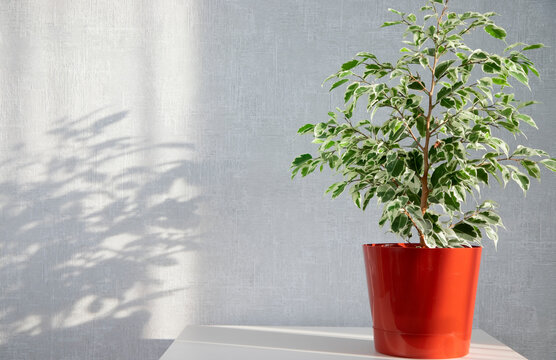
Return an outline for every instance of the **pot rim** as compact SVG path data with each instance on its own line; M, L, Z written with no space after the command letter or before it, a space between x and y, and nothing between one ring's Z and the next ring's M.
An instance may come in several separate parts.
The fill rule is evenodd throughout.
M414 250L434 250L439 251L460 250L465 250L482 249L482 246L476 245L471 247L451 248L437 248L419 247L419 243L400 243L389 242L385 243L373 243L363 244L363 248L374 248L372 247L379 248L397 249Z

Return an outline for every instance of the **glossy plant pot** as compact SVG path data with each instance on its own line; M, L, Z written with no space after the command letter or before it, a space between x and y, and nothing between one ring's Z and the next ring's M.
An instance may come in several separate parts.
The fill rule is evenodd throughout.
M464 357L469 351L476 291L479 272L481 251L481 247L438 249L419 248L414 244L367 244L363 246L373 326L375 348L377 352L400 357L438 359Z

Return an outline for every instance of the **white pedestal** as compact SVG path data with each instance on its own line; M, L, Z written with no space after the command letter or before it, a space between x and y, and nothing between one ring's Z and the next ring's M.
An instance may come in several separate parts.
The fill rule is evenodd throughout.
M376 353L374 349L372 332L372 328L350 327L286 327L264 326L190 326L185 329L159 360L346 360L369 359L402 359ZM508 360L525 358L481 330L475 329L472 336L470 353L461 359L476 360Z

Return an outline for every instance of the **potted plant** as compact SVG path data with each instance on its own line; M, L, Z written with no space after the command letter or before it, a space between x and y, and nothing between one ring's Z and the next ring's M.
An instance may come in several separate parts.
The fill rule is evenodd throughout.
M478 28L505 42L506 31L493 22L494 13L467 12L460 14L449 11L448 0L428 0L420 10L421 20L415 14L389 9L397 18L381 26L404 26L402 55L394 62L385 62L370 52L360 52L324 81L333 80L330 90L345 88L342 107L330 112L327 121L302 126L297 133L313 135L313 142L319 145L316 156L301 154L291 163L292 179L297 174L304 176L327 167L343 176L342 180L331 185L326 192L334 198L348 191L357 207L365 210L372 198L377 198L383 210L379 225L388 224L389 230L406 241L393 244L367 244L363 246L373 321L375 347L378 352L399 356L421 358L446 358L463 356L468 353L483 234L497 244L497 229L503 226L494 201L478 201L481 187L497 182L504 186L512 180L526 193L530 185L530 178L540 179L540 164L556 172L556 161L542 150L519 145L512 149L500 136L508 132L514 136L522 134L522 126L538 127L525 110L536 101L520 101L510 91L514 83L529 87L529 75L540 76L533 63L526 55L528 51L541 48L542 44L515 43L506 47L501 55L467 47L463 37ZM409 242L414 235L419 242Z

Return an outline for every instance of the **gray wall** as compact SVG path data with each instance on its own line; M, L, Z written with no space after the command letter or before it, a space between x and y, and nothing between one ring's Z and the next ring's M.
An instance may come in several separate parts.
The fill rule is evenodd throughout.
M378 29L390 6L405 9L415 1L234 0L230 1L4 1L0 6L0 164L0 359L156 359L186 324L240 324L370 326L361 250L361 243L396 240L377 227L378 207L362 213L345 197L332 201L322 195L332 178L324 175L290 182L288 168L293 156L313 149L306 139L294 136L298 125L321 120L336 103L319 83L359 50L371 50L384 59L393 59L400 46L398 28ZM474 323L531 359L551 359L556 341L556 248L555 243L556 177L544 172L542 184L534 183L526 198L512 183L504 193L495 188L484 192L500 202L508 231L502 231L498 252L489 244L485 245ZM509 31L509 41L542 42L552 47L532 54L544 78L532 81L533 93L516 87L519 97L544 101L531 111L542 132L527 131L527 143L555 153L556 39L556 1L502 1L453 1L457 7L482 11L495 10L503 16L497 21ZM476 33L470 45L487 48L498 46L486 34Z

